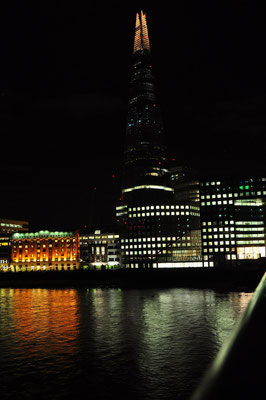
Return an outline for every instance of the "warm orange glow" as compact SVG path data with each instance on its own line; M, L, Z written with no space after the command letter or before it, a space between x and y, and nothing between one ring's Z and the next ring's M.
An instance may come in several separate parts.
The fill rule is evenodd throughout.
M143 47L148 50L150 51L150 46L148 32L146 17L146 13L145 15L141 10L142 29L143 39Z
M74 265L78 267L80 256L78 234L72 237L68 236L62 237L42 237L13 239L11 247L11 263L15 266L19 266L23 268L33 269L45 267L45 269L53 269L60 266L61 267L73 269ZM46 265L40 266L39 263L46 263Z
M73 289L65 290L61 290L39 289L10 289L10 296L13 307L13 318L16 334L20 336L20 340L25 343L33 343L37 342L46 344L49 340L49 351L54 348L65 352L72 353L75 349L76 345L75 341L78 334L77 292ZM43 351L47 351L47 346L43 345Z
M147 26L146 15L141 10L141 14L137 13L136 16L135 34L134 43L134 53L141 50L146 50L150 51L150 46L148 32Z

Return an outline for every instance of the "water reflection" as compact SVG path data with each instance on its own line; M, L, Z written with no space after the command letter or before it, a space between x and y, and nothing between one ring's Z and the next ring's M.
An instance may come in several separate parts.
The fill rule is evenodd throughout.
M53 393L59 392L57 398L61 395L56 387L68 386L67 382L73 365L72 359L78 348L77 339L78 335L77 292L72 290L26 289L0 289L0 296L1 315L0 326L2 338L0 348L0 377L2 398L32 398L42 396L53 397ZM62 381L58 383L58 376L63 372Z
M71 353L75 352L77 345L76 340L78 333L77 304L77 292L74 290L60 290L38 289L14 289L12 294L13 320L16 332L22 345L29 344L33 344L38 346L39 351L46 352L60 352ZM46 344L49 343L49 348Z
M93 392L95 399L108 399L113 397L126 399L185 399L192 391L207 367L232 329L251 297L252 293L219 293L209 290L179 289L157 290L81 289L0 289L0 304L1 308L0 327L1 331L0 352L0 379L5 399L23 394L22 398L32 399L41 396L55 400L62 399L78 398Z

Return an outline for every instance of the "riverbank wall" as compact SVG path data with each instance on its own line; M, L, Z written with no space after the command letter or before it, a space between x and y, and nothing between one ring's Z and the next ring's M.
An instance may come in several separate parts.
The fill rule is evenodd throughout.
M158 269L133 269L101 270L97 271L91 270L57 271L15 272L17 273L7 272L0 274L0 287L68 287L100 287L135 288L170 287L211 288L226 290L254 290L259 283L266 269L266 265L256 265L253 269L250 264L247 266L238 267L200 268Z

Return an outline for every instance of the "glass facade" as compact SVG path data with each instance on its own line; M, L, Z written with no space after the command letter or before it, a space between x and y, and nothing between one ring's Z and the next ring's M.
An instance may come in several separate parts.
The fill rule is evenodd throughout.
M147 25L146 16L142 11L136 15L136 24L133 57L133 66L130 79L128 110L126 133L126 143L124 151L124 162L122 192L126 203L134 201L139 202L141 198L143 202L153 201L155 195L161 199L170 200L172 193L170 186L170 177L165 140L164 129L160 109L158 105L154 79L151 62L151 56Z
M242 179L226 178L200 182L201 225L203 257L205 266L229 262L236 264L238 260L255 259L265 256L265 209L266 187L266 178L259 177Z
M121 204L117 208L117 217L120 227L122 266L130 268L154 268L189 266L201 266L201 242L199 218L199 207L190 202L174 202L174 189L172 184L166 145L164 128L155 88L155 81L152 70L151 55L146 16L143 12L137 13L133 54L133 66L130 81L124 162Z
M137 268L140 266L149 267L162 267L201 266L201 239L199 225L199 208L193 205L183 204L157 204L155 205L137 206L124 208L122 213L121 209L117 210L117 216L123 226L121 241L121 255L125 266ZM198 265L194 265L196 261Z
M121 250L122 264L127 267L159 267L198 266L211 267L227 263L236 264L242 260L265 257L265 212L266 178L260 177L246 178L227 176L206 179L197 172L185 167L171 167L168 159L163 125L155 88L155 81L153 76L150 46L148 34L146 16L141 12L136 15L136 25L133 56L133 65L130 82L123 177L121 202L117 208L117 219L120 225Z

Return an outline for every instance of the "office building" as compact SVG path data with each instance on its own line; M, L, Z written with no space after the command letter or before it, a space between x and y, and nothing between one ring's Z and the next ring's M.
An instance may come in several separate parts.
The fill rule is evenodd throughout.
M6 219L0 218L0 236L5 235L9 235L16 232L27 232L29 229L29 225L28 221L16 220L10 219Z
M202 246L204 266L213 266L226 263L237 264L244 260L265 257L265 210L266 188L266 177L228 177L214 178L201 180L200 185L201 224Z
M133 52L133 63L130 83L126 137L124 156L122 191L121 202L117 207L117 218L120 228L122 266L129 268L154 268L189 266L202 266L199 206L194 201L185 199L176 200L171 179L170 165L167 152L166 140L163 123L155 86L155 80L153 75L151 53L146 16L142 11L136 14L135 34Z
M16 232L27 232L29 229L29 225L27 221L0 218L0 271L8 271L9 269L10 259L11 241L10 239L12 234Z
M80 267L84 269L90 268L97 269L104 267L105 268L111 268L111 269L120 267L121 263L121 259L120 242L119 234L115 233L103 233L99 230L97 230L93 233L81 233L79 238L80 248Z

